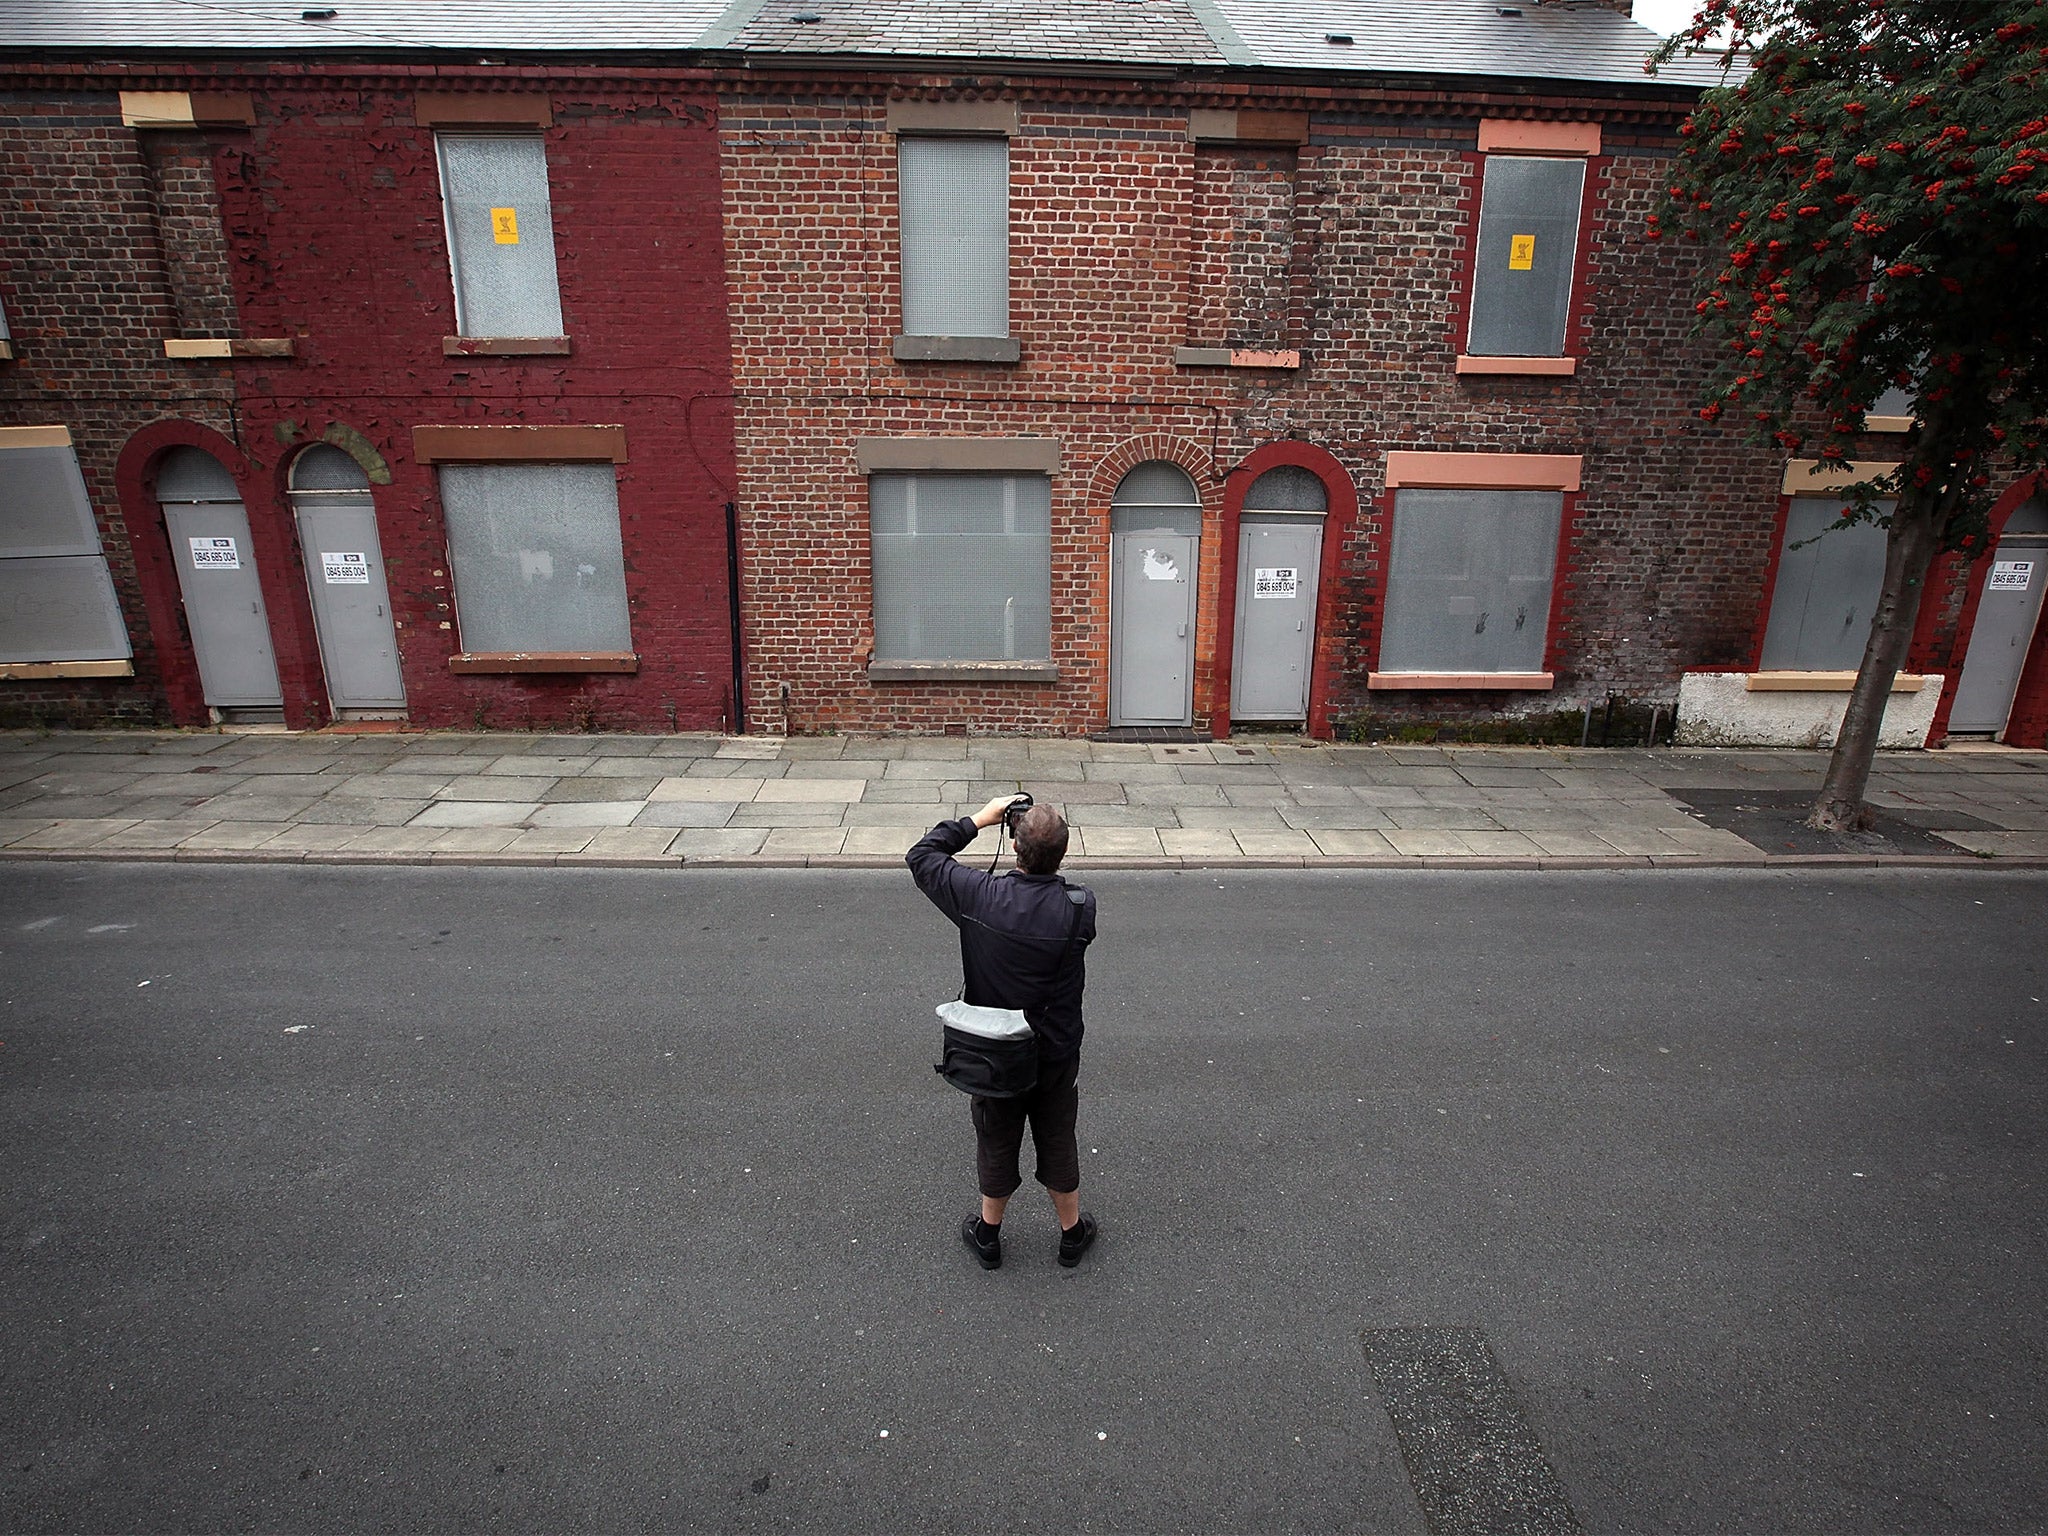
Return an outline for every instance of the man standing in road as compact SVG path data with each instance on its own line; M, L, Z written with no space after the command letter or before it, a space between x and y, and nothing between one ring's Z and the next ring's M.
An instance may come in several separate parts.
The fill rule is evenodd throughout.
M981 1208L963 1221L962 1236L985 1270L1001 1264L1000 1227L1009 1198L1021 1184L1019 1157L1025 1125L1030 1125L1037 1161L1035 1176L1048 1190L1062 1226L1058 1262L1075 1267L1097 1236L1097 1221L1079 1209L1079 1165L1076 1133L1078 1065L1083 1032L1084 950L1097 931L1094 893L1067 884L1056 872L1068 846L1068 826L1058 809L1032 804L1015 827L1017 869L1000 877L966 867L952 857L970 845L979 830L996 825L1019 795L994 798L972 817L940 822L912 848L905 859L920 889L959 929L967 1004L1022 1010L1039 1046L1039 1073L1034 1091L1017 1098L972 1097Z

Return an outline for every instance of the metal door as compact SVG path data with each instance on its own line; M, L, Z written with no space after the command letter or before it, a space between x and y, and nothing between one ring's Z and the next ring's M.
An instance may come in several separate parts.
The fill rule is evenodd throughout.
M1111 725L1191 725L1195 612L1195 573L1199 541L1198 537L1154 530L1120 530L1112 533L1112 592Z
M1322 518L1268 516L1245 518L1240 525L1231 716L1241 720L1305 720L1314 644L1317 584L1322 538Z
M293 498L330 700L335 709L394 710L404 708L405 698L372 500L366 492L299 492Z
M2044 587L2048 587L2048 535L2029 534L2001 539L1994 552L1991 569L1987 575L1949 722L1951 732L2003 732L2042 607Z
M163 509L178 568L179 583L206 704L215 707L281 707L282 695L259 578L250 545L249 522L240 501L165 504Z

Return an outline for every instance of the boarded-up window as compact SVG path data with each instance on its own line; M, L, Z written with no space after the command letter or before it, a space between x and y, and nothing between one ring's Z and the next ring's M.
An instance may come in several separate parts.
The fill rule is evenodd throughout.
M439 479L453 569L461 644L470 653L622 653L631 649L615 472L610 464L490 464L442 466Z
M66 446L0 448L0 663L126 660L132 651L102 549L96 523L73 448Z
M876 474L870 480L875 656L887 660L969 661L1050 658L1050 481L1043 476L979 474Z
M904 333L913 336L1009 336L1008 290L1008 144L1003 139L904 137L899 140L899 201Z
M1761 660L1765 670L1824 671L1854 670L1860 666L1884 577L1886 530L1870 522L1832 529L1847 504L1835 499L1803 496L1791 498ZM1882 500L1877 507L1887 515L1894 504Z
M539 135L441 134L437 139L459 333L475 337L553 337L563 334L544 147Z
M1492 155L1485 160L1467 352L1479 356L1549 357L1563 355L1585 174L1583 160Z
M1397 491L1380 664L1387 672L1526 673L1542 671L1563 502L1560 492L1486 489L1418 489Z

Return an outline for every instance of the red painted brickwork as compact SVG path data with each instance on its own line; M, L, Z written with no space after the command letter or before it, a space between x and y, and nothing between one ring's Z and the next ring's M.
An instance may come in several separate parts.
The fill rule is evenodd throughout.
M131 548L129 523L116 489L116 462L126 441L153 421L175 415L231 438L235 425L228 371L219 365L167 362L161 338L179 331L178 304L162 234L158 182L134 132L123 126L115 92L47 87L0 91L0 299L6 306L17 359L0 363L0 425L63 425L70 429L136 655L134 679L78 681L0 681L0 725L163 724L170 718L155 630L146 621L144 588Z
M109 93L95 98L113 118L94 154L130 168L124 198L97 189L87 195L116 238L152 253L155 301L111 371L125 391L147 364L161 376L163 335L219 334L295 340L293 359L168 365L177 379L213 381L213 409L193 416L179 402L112 423L81 414L80 389L55 380L32 419L67 421L101 471L93 490L106 518L134 521L141 577L128 608L139 646L154 642L162 710L190 724L205 718L150 486L161 450L189 432L137 432L154 414L209 426L245 497L291 724L321 724L330 711L286 486L291 456L308 441L338 441L370 467L411 719L414 725L714 730L732 722L725 512L734 481L714 97L686 80L648 83L534 72L520 86L550 92L556 125L545 134L567 357L444 357L442 340L456 331L433 132L412 125L411 78L401 70L362 80L287 66L222 83L253 92L255 128L182 135L123 130ZM624 425L629 458L616 472L636 674L454 675L448 668L461 636L434 471L411 460L412 427L451 423ZM504 84L496 72L418 71L421 85L442 91ZM8 291L26 357L40 298ZM92 299L44 286L52 312L70 324ZM194 195L211 186L213 206L195 218Z

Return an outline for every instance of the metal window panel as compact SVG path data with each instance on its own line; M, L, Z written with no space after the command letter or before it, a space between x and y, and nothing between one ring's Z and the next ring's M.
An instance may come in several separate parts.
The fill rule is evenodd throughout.
M614 468L609 465L443 465L439 477L454 575L462 647L471 652L618 652L632 649Z
M0 557L69 556L97 556L102 552L99 534L74 450L68 446L0 449Z
M1397 491L1379 669L1385 671L1464 673L1542 671L1563 501L1560 492L1418 489Z
M330 445L320 444L307 449L293 461L290 478L293 491L370 491L370 482L362 468L348 453Z
M1320 478L1308 469L1297 466L1278 466L1261 474L1247 491L1243 511L1290 511L1322 513L1327 511L1327 492Z
M213 455L192 447L178 447L169 451L159 465L156 484L156 495L159 502L240 502L240 492L232 477Z
M1492 155L1485 162L1467 351L1478 356L1550 357L1563 355L1585 174L1583 160Z
M0 663L114 660L127 659L133 654L105 560L97 552L89 555L0 559Z
M920 336L1008 337L1008 144L1002 139L907 137L899 141L899 204L904 332Z
M1886 529L1868 522L1830 531L1847 504L1839 499L1799 496L1791 499L1761 660L1763 670L1853 670L1859 668L1869 639L1871 619L1883 586ZM1883 500L1877 507L1887 515L1894 504Z
M1050 481L1043 476L881 475L870 477L875 655L892 660L972 661L1050 658Z
M463 336L549 337L563 334L544 146L539 135L441 135L437 138L459 330ZM511 230L500 228L499 216L509 209L513 217Z
M1135 466L1122 477L1113 494L1112 503L1116 506L1136 505L1199 506L1199 496L1190 477L1177 466L1165 461L1148 461Z

